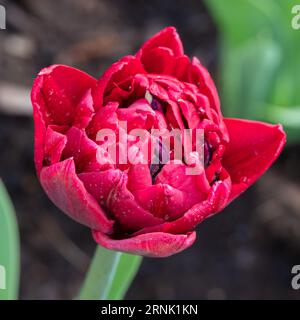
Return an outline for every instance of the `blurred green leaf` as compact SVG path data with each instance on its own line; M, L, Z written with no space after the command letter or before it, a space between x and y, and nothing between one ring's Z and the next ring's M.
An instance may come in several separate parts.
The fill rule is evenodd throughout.
M288 134L288 142L300 141L300 126L291 115L299 116L298 106L300 105L300 30L293 30L291 23L293 17L292 10L294 5L299 4L298 0L225 0L206 0L207 5L219 28L221 45L221 99L225 116L238 117L279 122L283 124Z
M17 223L14 210L8 194L1 180L0 181L0 300L6 300L17 299L18 295L19 277L19 237Z
M222 65L222 73L224 76L224 80L222 88L223 98L223 106L225 106L225 114L231 116L237 116L247 118L264 118L264 111L261 107L261 102L266 100L272 87L271 83L276 71L280 58L280 52L272 39L265 37L258 37L247 41L243 46L237 47L232 51L226 50L224 54L224 62Z

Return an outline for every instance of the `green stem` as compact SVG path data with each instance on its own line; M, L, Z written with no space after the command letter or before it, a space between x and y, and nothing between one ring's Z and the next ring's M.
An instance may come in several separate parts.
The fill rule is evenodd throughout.
M131 283L139 267L141 261L141 257L108 250L98 246L94 255L92 262L88 271L79 295L79 300L95 300L118 299L122 299Z

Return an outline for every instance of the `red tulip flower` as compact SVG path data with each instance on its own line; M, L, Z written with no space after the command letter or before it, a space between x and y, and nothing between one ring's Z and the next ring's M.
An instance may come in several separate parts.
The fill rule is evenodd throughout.
M97 80L83 72L63 65L54 65L42 70L34 82L32 93L35 127L35 163L38 176L42 186L49 197L59 208L75 220L89 227L96 242L105 248L147 256L158 257L170 256L191 246L196 238L195 227L205 219L221 210L250 186L263 174L278 156L285 143L285 134L281 126L246 120L222 118L217 90L210 75L197 58L189 59L184 53L181 41L174 28L170 27L161 31L146 42L135 56L127 56L115 63ZM150 163L124 164L108 160L100 162L97 156L104 146L97 139L98 130L108 129L120 136L120 123L125 120L129 129L143 129L149 132L152 128L201 129L204 133L204 170L198 175L186 175L187 163L175 163L172 159L172 149L168 155L171 161L154 165ZM159 150L159 155L164 152L163 146Z

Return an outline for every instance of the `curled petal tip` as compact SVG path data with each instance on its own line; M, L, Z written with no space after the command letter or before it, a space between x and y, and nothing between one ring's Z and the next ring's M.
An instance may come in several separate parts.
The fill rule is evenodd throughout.
M196 233L192 232L185 234L176 235L168 233L160 232L156 232L138 235L133 237L120 240L114 240L105 235L100 232L93 231L93 236L96 242L102 246L108 249L139 255L150 257L167 257L179 252L180 252L189 247L193 244L196 238Z
M184 52L183 46L180 38L177 32L176 28L170 26L160 31L153 36L148 40L145 43L138 52L136 56L142 60L142 56L147 52L148 52L152 49L159 47L163 47L171 49L175 57L176 56L181 56L185 53Z
M229 133L230 141L227 147L224 157L224 165L230 176L232 181L232 189L229 201L230 202L251 185L269 168L279 155L283 148L286 142L286 135L281 124L274 125L258 121L224 118Z

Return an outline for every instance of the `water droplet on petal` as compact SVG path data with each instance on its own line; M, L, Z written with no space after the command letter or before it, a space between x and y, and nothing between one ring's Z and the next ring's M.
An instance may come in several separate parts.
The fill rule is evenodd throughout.
M246 176L241 177L241 181L240 179L241 182L246 184L247 183L249 182L249 178Z

